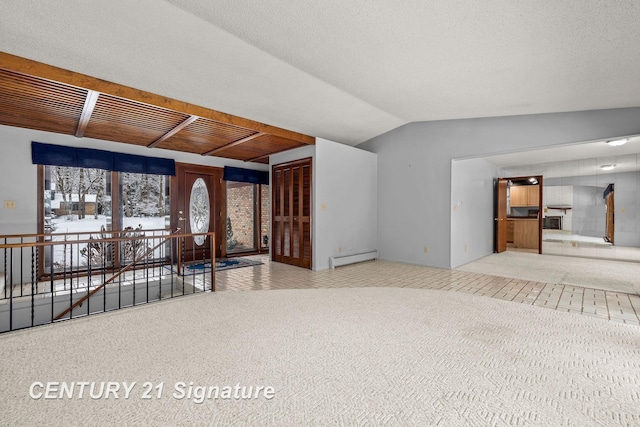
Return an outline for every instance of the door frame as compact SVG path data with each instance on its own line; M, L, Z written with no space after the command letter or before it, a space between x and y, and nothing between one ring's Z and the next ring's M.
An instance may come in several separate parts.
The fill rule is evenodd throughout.
M226 238L222 238L226 235L226 227L222 225L226 222L226 205L226 189L223 178L223 168L217 167L176 162L176 175L171 177L170 184L171 211L170 222L172 231L182 226L179 220L181 208L184 201L179 196L179 191L181 184L184 188L184 179L185 173L189 173L211 175L212 177L209 183L212 187L208 190L213 192L214 200L209 203L213 205L211 216L213 227L210 226L210 231L212 228L216 235L214 252L212 258L218 256L223 258L226 257ZM182 233L187 232L183 228Z
M529 176L509 177L496 178L496 184L495 192L498 193L498 185L500 180L508 181L511 180L525 180L532 177L538 179L538 189L539 193L538 198L538 254L542 254L542 236L543 212L542 208L543 204L543 175L527 175ZM496 195L495 199L494 214L495 221L494 222L494 251L498 252L499 227L497 223L498 221L498 214L500 208L498 198ZM506 197L504 201L506 211ZM504 227L505 231L506 227Z

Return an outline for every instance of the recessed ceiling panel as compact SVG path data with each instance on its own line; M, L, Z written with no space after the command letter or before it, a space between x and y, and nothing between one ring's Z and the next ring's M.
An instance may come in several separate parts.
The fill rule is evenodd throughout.
M109 95L100 94L84 136L95 138L147 146L168 132L190 116L186 114L169 110Z
M87 91L83 89L6 70L0 69L0 124L60 133L74 133L76 129L82 110Z
M162 148L190 152L202 154L251 135L256 132L248 129L214 121L202 118L200 118L170 138L158 144L157 148Z

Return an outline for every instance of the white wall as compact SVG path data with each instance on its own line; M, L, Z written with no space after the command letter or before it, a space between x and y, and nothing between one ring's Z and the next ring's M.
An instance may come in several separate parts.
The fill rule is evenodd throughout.
M451 268L457 267L493 253L494 247L494 179L498 177L500 172L496 166L483 159L469 159L465 160L452 160L451 183L451 196L452 200L451 213Z
M269 166L253 163L247 163L240 161L160 149L151 149L134 145L86 138L80 139L71 136L6 126L0 126L0 145L1 149L0 162L0 234L36 233L37 223L37 201L40 196L37 192L37 167L31 163L31 141L70 146L100 149L124 153L174 159L179 162L222 167L226 165L261 170L267 170ZM16 201L16 209L4 209L4 200L11 200Z
M329 268L329 257L367 252L377 249L377 155L357 148L318 138L316 142L316 202L314 207L316 234L316 244L314 250L316 256L314 270L321 270Z
M377 246L377 155L363 150L317 137L315 146L304 147L271 156L270 166L304 158L311 157L313 178L312 190L312 249L313 255L312 266L314 270L328 269L330 256L348 254L374 250Z
M640 107L594 111L473 119L410 123L357 146L378 154L378 238L381 258L444 268L451 268L451 160L533 149L631 135L640 134ZM426 245L429 249L427 254L422 250Z

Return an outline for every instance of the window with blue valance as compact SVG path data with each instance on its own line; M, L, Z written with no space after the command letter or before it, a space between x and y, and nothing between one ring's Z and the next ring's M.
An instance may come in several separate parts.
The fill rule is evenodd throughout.
M159 175L175 175L175 161L171 159L159 158L135 155L85 148L79 148L32 142L32 164L101 169L112 171Z
M246 169L234 167L225 166L224 171L223 180L228 181L243 182L257 184L262 184L269 185L269 171L262 171Z

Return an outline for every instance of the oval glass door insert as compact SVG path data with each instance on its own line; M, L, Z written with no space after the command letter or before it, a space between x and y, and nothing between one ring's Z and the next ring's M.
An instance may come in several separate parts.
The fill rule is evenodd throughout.
M190 196L189 213L191 233L200 233L209 231L210 206L209 199L209 195L206 183L202 178L197 178L192 187ZM194 241L196 245L200 246L204 244L206 237L207 236L202 235L198 236L194 236Z

